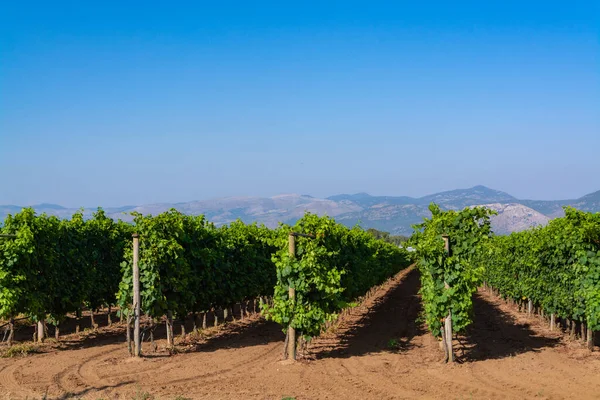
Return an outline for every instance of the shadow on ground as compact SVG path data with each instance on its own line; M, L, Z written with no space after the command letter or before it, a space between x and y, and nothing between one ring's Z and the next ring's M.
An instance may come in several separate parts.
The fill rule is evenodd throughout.
M491 359L500 359L528 352L537 352L544 348L555 347L561 339L539 336L533 331L528 323L519 323L514 317L486 299L478 293L473 297L474 307L474 322L469 328L467 333L459 338L458 355L462 361L475 361Z
M276 341L281 341L283 346L284 335L279 325L254 316L241 321L235 321L231 316L225 321L221 310L219 310L219 326L214 329L214 313L207 313L207 323L209 328L200 334L187 335L184 339L176 333L182 332L181 327L185 325L185 332L190 333L194 327L194 322L191 316L184 321L174 321L175 342L178 352L196 352L213 351L223 348L239 348L266 344ZM100 329L91 329L91 323L88 315L80 320L81 335L72 335L75 331L76 322L74 318L69 318L60 326L61 336L58 344L54 344L47 350L72 350L90 348L121 343L127 349L125 324L116 322L108 326L108 314L96 314L95 320ZM150 335L149 322L142 318L142 349L145 356L152 358L169 356L164 352L153 352L150 341ZM22 324L18 329L16 337L18 342L31 343L35 328L29 324ZM156 325L154 329L154 340L158 341L166 339L166 328L164 322ZM48 329L49 337L48 341L53 343L55 327L49 324ZM112 321L118 321L114 314ZM239 304L234 311L239 312Z
M314 343L309 348L310 354L317 358L343 358L381 352L403 352L408 351L414 347L412 340L415 336L421 335L425 332L423 324L418 322L421 311L421 302L418 293L420 286L419 276L417 270L412 270L404 277L402 281L373 303L368 311L360 310L353 310L338 330L334 338L325 337L315 339Z

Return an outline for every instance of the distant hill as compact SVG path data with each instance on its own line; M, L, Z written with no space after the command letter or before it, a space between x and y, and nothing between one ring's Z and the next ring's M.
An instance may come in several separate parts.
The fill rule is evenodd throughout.
M349 226L359 224L365 228L373 228L395 234L410 235L412 231L411 225L421 222L423 218L430 215L428 206L432 201L438 204L444 209L462 209L469 206L484 205L499 212L492 220L494 231L502 234L525 229L533 226L544 225L551 219L563 215L562 206L569 205L582 210L596 212L600 211L600 190L577 199L554 201L520 200L504 192L481 186L475 187L442 192L417 198L405 196L372 196L366 193L348 194L341 194L322 199L306 195L284 194L267 198L255 197L230 197L179 203L166 203L106 208L107 214L116 219L131 220L130 212L135 211L144 214L155 214L174 208L184 213L195 215L205 214L207 218L218 225L226 224L237 219L247 222L258 222L274 228L281 222L292 224L307 211L322 215L326 214ZM38 212L66 218L78 211L53 204L40 204L32 207ZM0 206L0 217L2 221L8 213L17 213L22 207L14 205ZM85 216L90 216L95 209L84 209Z

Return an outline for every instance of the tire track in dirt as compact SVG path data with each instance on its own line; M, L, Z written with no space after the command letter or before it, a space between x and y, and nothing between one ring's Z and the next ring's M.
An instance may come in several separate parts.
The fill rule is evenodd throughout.
M93 376L85 376L81 373L82 367L91 362L100 358L124 350L120 347L114 349L108 350L101 348L96 353L86 357L74 364L70 365L57 373L52 378L53 382L55 383L59 392L67 393L71 393L81 389L83 385L86 389L95 388L100 384L105 383L100 380L95 378L95 374L90 374Z
M100 376L94 367L96 367L107 360L111 359L110 355L119 352L124 352L123 348L119 347L110 351L87 357L76 365L76 370L77 376L86 382L90 386L95 386L107 384L111 384L111 379L114 378L120 378L118 379L128 378L132 376L141 375L150 371L161 372L174 366L167 365L158 366L158 368L152 364L142 365L144 364L137 364L134 372L125 373L119 372L110 375Z
M145 387L151 388L174 387L185 384L187 388L193 383L200 380L203 386L225 379L230 379L257 370L261 365L260 360L268 359L270 355L276 353L283 341L279 343L268 343L266 349L257 352L255 348L264 346L240 347L244 349L242 359L224 368L214 364L208 373L195 373L184 378L172 379L173 375L177 376L182 364L199 362L206 364L211 364L210 354L202 351L175 356L178 362L163 363L151 362L137 364L134 372L124 372L120 371L107 374L102 374L99 367L111 360L114 353L123 351L122 346L108 351L104 350L98 353L87 357L76 364L57 374L54 379L59 389L66 393L81 389L79 382L83 382L87 388L99 389L103 387L109 387L125 380L131 381L131 385L137 382L143 382ZM242 337L232 339L227 343L230 347L246 340ZM261 323L258 328L253 327L250 329L259 329L265 324ZM203 362L196 359L203 359ZM217 347L216 351L221 351ZM273 361L277 360L273 356Z
M259 354L248 358L241 362L237 363L230 367L219 370L214 370L208 373L195 375L184 378L176 379L172 379L167 382L154 382L147 387L154 387L167 385L172 386L183 384L187 384L202 379L199 383L201 385L212 384L220 381L233 379L234 377L243 376L258 369L262 363L257 363L262 360L264 361L268 356L277 352L282 344L271 344L268 349L259 353ZM174 366L168 370L178 369ZM252 364L257 364L250 367L250 369L246 368ZM207 379L207 378L219 377L216 379ZM162 372L166 372L164 369Z
M174 379L168 379L162 382L156 381L146 386L150 388L161 388L163 392L173 392L184 386L188 392L197 394L202 393L208 398L240 398L240 391L249 392L250 388L246 388L243 384L232 389L232 382L243 382L251 376L261 375L263 367L278 365L279 356L277 357L283 345L283 340L279 343L274 343L268 346L266 350L247 358L244 362L237 363L230 367L218 369L210 368L211 372L200 374L195 374L184 378ZM227 387L234 391L227 392ZM263 392L261 397L264 398L265 393Z
M570 398L587 399L600 392L600 356L572 352L576 345L555 340L557 335L539 329L485 295L477 299L473 326L457 345L458 362L453 365L441 364L442 353L437 342L418 319L422 306L418 291L420 285L418 271L408 269L373 291L370 297L341 317L338 325L310 344L307 359L290 365L280 363L283 335L279 326L258 320L242 324L231 323L201 344L188 340L180 349L191 343L195 350L163 358L159 356L137 361L130 359L123 343L36 355L23 359L0 361L0 387L9 389L11 394L40 398L43 385L49 382L52 389L51 398L69 393L86 398L127 398L135 395L138 388L160 398L172 398L179 394L191 398L241 398L280 399L288 395L299 400L321 398L366 399L460 398L515 399L542 397L548 399Z
M13 364L6 367L0 370L0 386L6 390L10 396L18 395L24 397L34 397L39 395L39 394L17 381L14 375L17 370L22 368L23 365L27 363L28 360L17 360Z
M486 387L494 389L497 393L502 393L506 396L510 394L514 398L522 398L524 393L530 396L534 396L535 394L531 389L521 385L513 379L508 380L500 378L496 375L494 370L490 371L484 365L475 365L470 368L471 376Z

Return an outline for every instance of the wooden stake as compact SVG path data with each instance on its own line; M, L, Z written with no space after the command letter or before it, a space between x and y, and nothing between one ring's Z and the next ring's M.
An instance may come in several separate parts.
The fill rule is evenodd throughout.
M55 339L58 343L60 337L60 333L58 321L55 326Z
M451 312L449 311L448 315L445 320L445 328L446 344L448 351L448 361L452 363L454 360L453 351L453 347L452 338L453 340L452 323Z
M9 334L8 338L7 343L9 347L12 346L12 343L14 339L14 317L11 316L9 320Z
M292 325L293 315L288 326L287 357L288 360L296 360L296 334L295 329ZM295 237L291 232L288 237L289 241L289 255L292 260L295 258L296 251L295 250ZM290 286L288 295L292 305L295 301L295 288Z
M446 327L442 326L441 331L441 335L442 337L440 342L439 340L439 344L440 350L444 351L444 362L448 362L448 351L447 342L445 334L445 328Z
M288 358L288 350L289 334L289 330L286 334L284 342L284 346L282 354L283 354L283 357L286 361Z
M109 304L108 308L107 323L109 327L112 325L112 319L111 314L112 310L110 305Z
M167 329L167 345L169 348L173 348L174 346L173 329L173 325L172 312L168 310L167 315L166 325Z
M202 325L202 329L207 329L207 312L204 312L203 314Z
M155 324L155 320L156 319L152 318L151 319L150 337L151 347L153 352L156 352L157 350L157 346L154 341L154 334Z
M448 362L454 362L453 349L453 345L452 340L453 336L452 321L451 310L449 310L444 322L445 338L448 357ZM450 256L450 244L448 235L442 235L444 242L445 250L447 255ZM445 282L444 283L446 291L449 289L449 285Z
M81 313L81 309L79 306L76 311L76 333L79 333L80 331L80 325Z
M92 329L97 329L98 327L98 326L95 321L94 314L94 310L92 309L90 309L90 317L91 325Z
M555 319L555 315L556 314L552 313L550 319L550 329L552 332L555 328L556 323Z
M590 351L593 351L594 347L593 335L593 331L588 324L587 333L587 346Z
M130 313L128 310L128 313L126 317L126 335L127 339L128 351L130 355L133 355L133 350L131 336L131 320L132 318Z
M140 328L141 305L140 284L139 257L139 235L135 232L133 235L133 289L134 333L134 357L140 357L141 353Z
M44 320L42 319L37 322L37 339L38 343L42 343L43 342L45 337L44 335L45 331L44 326Z

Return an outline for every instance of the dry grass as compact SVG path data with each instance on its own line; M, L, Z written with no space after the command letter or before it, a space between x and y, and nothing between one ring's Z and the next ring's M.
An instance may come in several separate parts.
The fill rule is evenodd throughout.
M18 344L12 346L0 354L2 358L11 358L29 355L30 354L34 354L39 352L39 348L37 346L30 344Z

